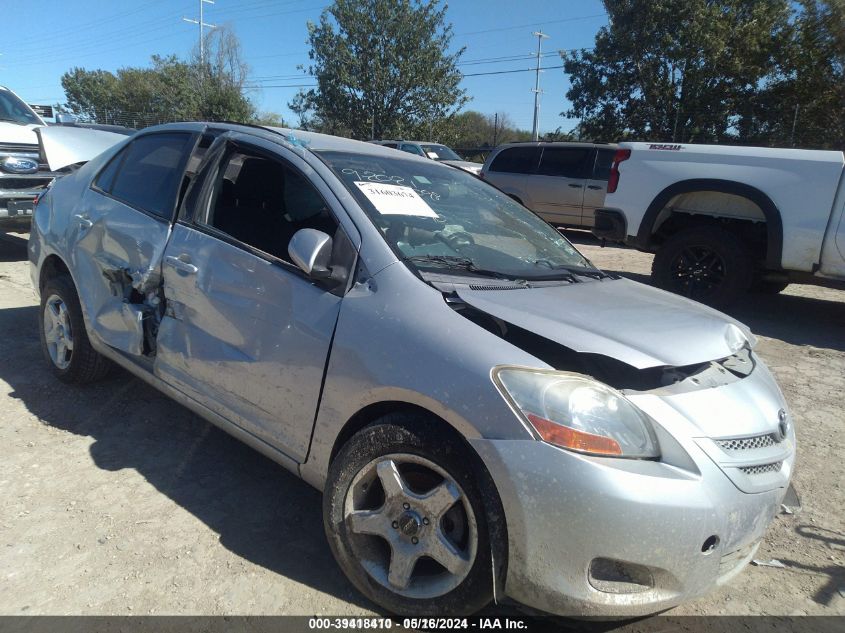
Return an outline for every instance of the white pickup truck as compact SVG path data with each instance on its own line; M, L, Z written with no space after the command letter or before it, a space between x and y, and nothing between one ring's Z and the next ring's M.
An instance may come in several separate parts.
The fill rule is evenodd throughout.
M611 170L604 208L597 210L593 234L604 240L622 242L655 254L652 270L653 281L661 287L713 305L726 305L748 290L769 293L781 292L790 282L845 286L845 185L843 152L827 151L638 142L619 144Z

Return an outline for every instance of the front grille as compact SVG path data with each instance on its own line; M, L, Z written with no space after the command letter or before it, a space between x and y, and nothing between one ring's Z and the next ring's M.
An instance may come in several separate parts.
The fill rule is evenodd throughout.
M744 451L771 447L781 442L774 433L755 436L721 440L714 440L717 445L721 448L728 451Z
M4 143L0 142L0 154L11 153L31 153L37 155L39 154L39 144Z
M751 476L775 472L778 472L781 468L783 462L781 461L771 463L745 467L741 467L740 470L747 475Z
M18 178L12 177L10 178L0 177L0 190L25 190L41 188L45 187L50 184L53 178Z

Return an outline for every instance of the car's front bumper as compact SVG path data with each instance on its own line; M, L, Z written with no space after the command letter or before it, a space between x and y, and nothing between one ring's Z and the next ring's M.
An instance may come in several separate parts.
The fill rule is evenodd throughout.
M684 446L698 466L698 474L659 462L587 457L532 440L471 440L496 482L507 517L509 552L505 592L513 599L536 609L561 615L636 616L658 612L700 595L739 572L752 557L763 534L781 504L786 486L755 494L742 493L707 455L693 443Z
M46 190L58 175L51 172L39 172L32 174L17 175L9 174L0 174L0 224L27 223L31 222L35 199Z

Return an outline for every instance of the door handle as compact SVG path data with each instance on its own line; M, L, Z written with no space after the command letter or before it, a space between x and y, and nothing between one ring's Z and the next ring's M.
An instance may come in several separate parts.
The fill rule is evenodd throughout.
M593 190L602 190L603 188L603 187L595 185L588 185L588 187L586 188Z
M165 263L177 270L190 274L194 274L198 272L198 267L187 261L184 261L181 257L169 256L165 256Z
M572 188L582 188L582 185L573 183L569 183L568 186Z
M80 214L75 214L74 216L78 221L79 224L82 229L88 229L92 227L93 223L86 215Z

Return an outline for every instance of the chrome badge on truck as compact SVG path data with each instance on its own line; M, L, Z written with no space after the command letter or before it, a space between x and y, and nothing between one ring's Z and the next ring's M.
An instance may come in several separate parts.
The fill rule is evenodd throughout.
M39 167L38 162L32 159L10 156L0 160L0 169L8 173L17 174L25 174L36 173Z

